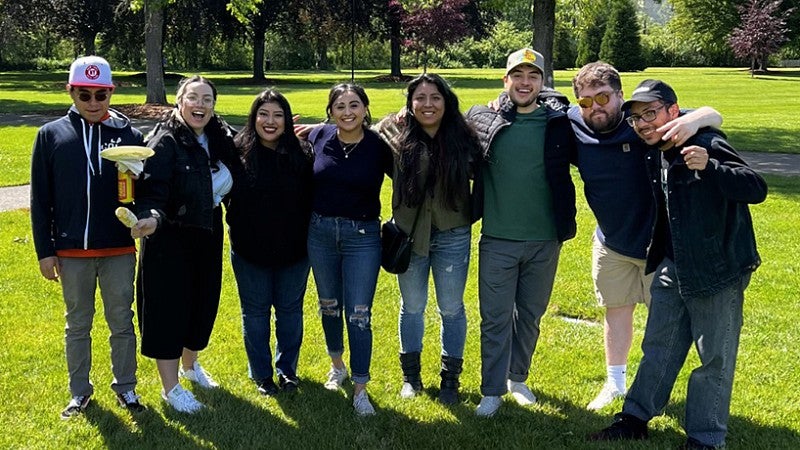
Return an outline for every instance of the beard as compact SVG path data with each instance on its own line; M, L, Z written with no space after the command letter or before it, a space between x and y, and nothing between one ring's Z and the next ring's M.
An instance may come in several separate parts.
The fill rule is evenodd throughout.
M615 129L621 121L623 115L621 111L617 111L616 113L609 115L602 111L601 112L590 114L589 120L585 120L586 124L594 131L598 133L604 133Z

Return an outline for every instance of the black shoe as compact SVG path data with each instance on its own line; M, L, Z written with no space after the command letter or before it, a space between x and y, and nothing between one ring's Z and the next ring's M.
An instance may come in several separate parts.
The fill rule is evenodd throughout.
M268 396L275 396L278 392L278 388L274 382L272 378L263 379L256 382L257 390L261 395Z
M292 393L297 391L299 383L299 380L296 376L279 374L278 378L278 382L280 387L284 392L288 393Z
M684 444L679 447L679 450L711 450L721 448L716 446L703 444L696 440L692 438L688 438Z
M68 420L75 416L81 414L86 408L89 404L91 396L88 395L84 396L74 396L65 408L61 413L60 416L62 420Z
M139 403L139 397L134 390L130 390L120 394L121 393L116 394L117 399L121 407L122 407L132 412L137 413L145 410L145 407Z
M648 437L647 422L628 414L620 413L615 415L615 419L611 426L597 432L593 433L588 436L588 440L595 441L637 440L645 439Z
M459 391L460 383L459 378L462 371L463 363L463 359L446 356L441 356L441 370L440 375L441 377L440 390L438 398L439 402L446 405L451 405L459 403Z

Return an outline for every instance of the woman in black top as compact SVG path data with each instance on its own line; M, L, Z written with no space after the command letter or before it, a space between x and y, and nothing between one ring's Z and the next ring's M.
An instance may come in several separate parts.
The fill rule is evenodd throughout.
M273 379L272 354L270 348L270 329L271 309L275 311L276 352L274 362L279 386L286 392L297 390L296 368L303 335L303 301L310 269L307 254L307 239L311 208L312 170L313 156L307 143L301 143L294 134L290 105L282 94L269 88L258 95L252 104L246 125L235 138L240 160L232 169L234 185L226 204L231 246L231 258L241 303L243 331L250 375L262 395L274 395L278 390Z
M162 397L178 411L192 413L203 407L190 392L183 389L178 381L180 359L182 363L181 376L202 387L211 388L219 386L197 362L197 353L207 346L217 313L221 290L223 233L221 200L230 191L232 180L229 168L235 161L233 130L213 111L218 93L212 82L199 75L181 81L176 97L176 107L165 120L158 124L145 141L156 153L144 164L144 170L136 185L136 209L139 220L132 230L133 237L143 237L137 283L137 300L142 354L155 359L163 387Z

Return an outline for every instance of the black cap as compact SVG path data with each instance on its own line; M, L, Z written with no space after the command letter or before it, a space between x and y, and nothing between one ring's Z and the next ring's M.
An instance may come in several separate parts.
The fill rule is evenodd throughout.
M673 89L667 84L659 80L648 79L643 81L637 86L632 95L621 107L623 111L628 110L634 102L638 102L649 103L654 101L661 100L665 103L670 104L677 103L677 96Z

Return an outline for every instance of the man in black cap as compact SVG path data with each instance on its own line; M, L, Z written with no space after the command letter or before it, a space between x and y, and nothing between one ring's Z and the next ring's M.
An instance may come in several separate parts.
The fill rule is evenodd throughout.
M634 381L626 396L622 412L616 415L612 425L589 436L591 440L643 439L647 437L647 421L664 411L677 376L692 345L697 349L702 364L693 370L689 380L686 402L685 428L687 436L686 448L719 448L725 445L734 372L742 320L744 293L752 273L760 264L748 205L762 202L768 193L765 181L746 164L718 130L705 127L679 147L662 141L663 132L657 129L680 114L675 91L661 80L644 80L621 109L631 111L627 121L643 141L652 147L646 157L647 171L657 203L657 220L647 255L646 272L655 274L651 290L651 305L642 345L643 356Z

